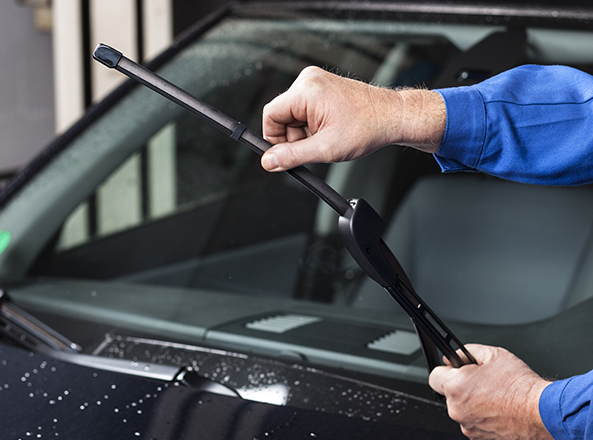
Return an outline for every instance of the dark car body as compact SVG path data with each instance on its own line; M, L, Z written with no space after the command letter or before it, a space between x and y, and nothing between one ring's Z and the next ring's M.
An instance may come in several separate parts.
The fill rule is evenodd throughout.
M65 134L50 144L0 195L0 268L2 340L0 347L0 438L61 438L230 439L463 438L457 425L447 417L446 405L429 390L424 356L408 317L378 285L366 277L345 250L337 233L337 217L288 175L264 173L257 156L149 90L129 81L92 109ZM593 351L581 348L593 342L591 311L593 307L592 187L553 188L524 185L475 174L441 175L431 156L390 146L355 163L309 167L346 197L364 197L388 223L384 238L409 274L419 294L463 341L500 345L518 354L540 374L558 378L586 372L593 364ZM288 87L302 68L312 64L388 87L445 87L469 85L524 63L565 64L593 73L593 54L589 54L593 10L585 2L453 3L391 2L260 2L233 4L200 22L149 65L151 69L257 131L263 105Z

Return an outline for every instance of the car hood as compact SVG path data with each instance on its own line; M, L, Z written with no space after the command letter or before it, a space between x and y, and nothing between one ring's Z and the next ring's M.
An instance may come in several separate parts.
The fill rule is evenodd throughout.
M3 435L12 438L44 438L48 437L98 439L131 438L154 439L266 439L280 438L285 440L314 438L333 439L362 438L384 439L403 438L440 439L461 438L461 434L452 434L415 427L393 425L315 411L267 404L207 392L175 383L168 383L75 365L7 346L0 346L0 371L2 379L0 386L0 408L3 414Z

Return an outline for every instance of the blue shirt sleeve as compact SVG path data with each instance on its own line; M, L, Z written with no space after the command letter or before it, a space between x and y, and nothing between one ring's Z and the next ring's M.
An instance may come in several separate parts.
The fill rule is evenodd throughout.
M563 66L547 66L527 65L513 69L473 86L437 90L445 100L447 111L447 124L443 141L435 157L444 172L465 171L479 171L503 178L528 183L550 185L575 185L593 182L593 77L579 70Z
M590 401L593 396L593 371L586 374L555 382L547 386L540 397L539 406L540 415L549 433L557 440L593 439L593 408Z

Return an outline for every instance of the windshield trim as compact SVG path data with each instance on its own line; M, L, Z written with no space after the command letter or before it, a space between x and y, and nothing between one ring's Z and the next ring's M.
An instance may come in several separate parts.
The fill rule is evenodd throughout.
M364 11L399 12L415 14L481 16L512 17L563 20L593 20L593 8L580 6L548 5L528 5L492 2L493 4L441 3L393 2L368 2L360 3L335 1L331 2L308 1L292 2L288 6L287 2L272 1L268 2L259 0L245 5L245 9L249 8L254 10L285 9L301 10L326 9L337 11Z

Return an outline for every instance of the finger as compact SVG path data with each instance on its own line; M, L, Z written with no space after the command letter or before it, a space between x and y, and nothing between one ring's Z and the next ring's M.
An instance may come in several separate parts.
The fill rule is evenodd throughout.
M500 350L500 348L477 344L467 344L466 348L476 359L479 365L469 364L464 365L460 368L454 368L445 360L448 365L436 367L431 373L429 377L429 385L437 392L446 395L445 390L451 385L455 384L455 380L467 379L475 370L479 366L483 365L489 361L496 352ZM459 349L458 354L464 358L466 358Z
M465 347L468 352L473 356L479 365L481 365L491 357L494 351L495 351L499 348L490 346L478 344L466 344ZM460 357L465 361L469 362L466 355L460 349L456 351Z
M461 366L474 364L475 363L472 359L470 362L470 359L466 353L462 349L458 349L457 351L456 349L456 354L458 355L461 362ZM468 355L473 356L466 347L465 350L470 354ZM476 362L478 362L477 360L476 358Z
M300 129L308 127L308 109L307 94L299 91L297 86L298 82L298 77L296 82L284 93L278 96L264 107L262 117L262 127L264 138L275 144L292 140L288 136L295 129Z
M264 107L262 118L262 127L264 138L273 143L286 142L287 140L286 135L289 128L296 128L306 126L306 116L299 114L299 119L293 110L295 105L287 91L285 94L280 95Z
M295 142L306 138L312 135L311 134L307 126L300 125L298 126L286 126L286 142Z
M450 366L438 366L433 369L429 376L429 386L436 392L442 395L446 395L445 390L446 384L449 382L457 370Z
M278 96L266 105L263 110L262 121L263 134L266 139L275 144L292 140L286 135L290 133L290 127L302 127L308 130L313 122L308 120L308 112L314 115L317 102L325 100L321 97L326 91L325 83L322 78L328 75L335 76L315 67L309 67L302 70L288 90ZM322 118L318 114L317 119Z

